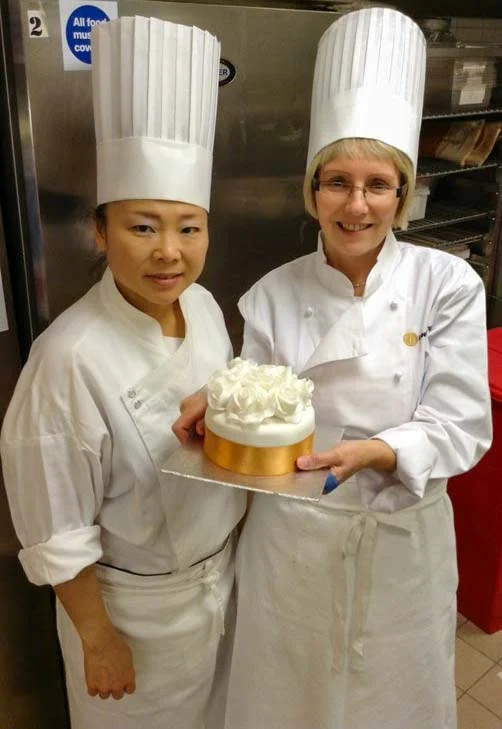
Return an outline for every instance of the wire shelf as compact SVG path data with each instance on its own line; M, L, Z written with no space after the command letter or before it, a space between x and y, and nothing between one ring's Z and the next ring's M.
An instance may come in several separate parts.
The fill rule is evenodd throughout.
M434 203L427 206L427 217L410 222L408 228L408 232L415 232L432 228L471 221L472 220L483 219L495 215L495 211L491 210L482 210L458 206L450 206L443 204Z
M494 107L492 108L482 109L467 111L468 110L458 111L451 111L437 112L430 110L429 111L425 110L422 119L425 120L459 118L465 117L480 116L499 114L502 114L502 107Z
M458 227L451 226L435 230L434 233L418 233L407 231L398 234L398 239L416 244L434 248L438 248L450 252L460 252L468 249L470 245L483 241L484 235Z
M460 166L457 164L444 160L432 158L421 158L418 162L417 177L427 177L442 176L450 174L455 174L477 170L491 168L501 165L501 163L498 159L490 158L484 163L480 165Z

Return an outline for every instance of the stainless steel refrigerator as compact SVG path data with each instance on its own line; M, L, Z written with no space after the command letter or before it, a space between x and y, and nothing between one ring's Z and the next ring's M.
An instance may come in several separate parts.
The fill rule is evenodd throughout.
M9 328L0 332L0 404L2 417L22 362L35 335L90 287L96 276L92 230L95 183L94 140L89 70L64 70L63 54L68 40L61 31L60 4L54 0L1 0L0 193L0 262ZM323 11L131 0L118 0L118 15L148 15L207 28L222 40L222 83L219 98L210 225L210 251L202 281L215 295L222 306L237 352L240 346L241 324L235 305L240 294L264 272L315 247L315 230L303 212L301 190L307 145L311 82L317 41L335 14ZM0 729L59 729L67 726L63 681L53 621L51 589L29 586L16 559L18 546L12 529L4 492L0 486L1 601L0 606Z

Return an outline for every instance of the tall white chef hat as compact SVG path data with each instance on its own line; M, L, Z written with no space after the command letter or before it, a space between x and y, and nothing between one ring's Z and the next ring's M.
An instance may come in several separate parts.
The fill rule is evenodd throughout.
M193 204L209 210L213 150L218 88L220 43L207 31L146 17L123 17L95 27L91 33L93 96L97 152L97 204L126 199L149 199L174 200Z
M404 152L416 167L425 78L426 41L419 27L408 17L397 11L386 8L368 8L347 14L336 21L326 30L319 42L314 75L308 160L308 165L317 153L327 145L344 138L367 138L382 141Z

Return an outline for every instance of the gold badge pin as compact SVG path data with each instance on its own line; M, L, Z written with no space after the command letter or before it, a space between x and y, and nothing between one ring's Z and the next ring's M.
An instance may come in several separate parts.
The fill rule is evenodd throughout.
M403 336L403 341L407 346L411 347L416 346L419 340L419 338L417 334L413 332L406 332Z

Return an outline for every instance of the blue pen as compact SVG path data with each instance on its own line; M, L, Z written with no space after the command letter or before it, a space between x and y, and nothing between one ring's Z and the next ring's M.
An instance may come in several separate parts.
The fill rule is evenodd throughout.
M331 492L340 485L338 480L334 475L330 473L327 478L325 482L322 494L327 494Z

